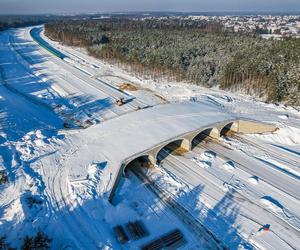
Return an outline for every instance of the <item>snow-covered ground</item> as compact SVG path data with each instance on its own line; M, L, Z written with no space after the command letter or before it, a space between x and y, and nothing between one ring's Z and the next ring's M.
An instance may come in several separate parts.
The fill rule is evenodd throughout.
M183 83L176 83L146 79L117 67L88 56L83 49L63 46L41 35L46 41L68 57L63 60L55 57L35 43L30 36L30 27L0 32L0 170L4 170L8 176L8 182L0 185L0 236L6 236L8 242L14 247L19 247L25 235L33 235L41 228L53 241L50 246L54 249L138 249L142 245L176 228L181 230L188 243L180 249L199 249L208 247L186 225L130 172L122 181L112 206L107 199L112 179L109 169L116 160L109 158L127 149L140 148L136 141L124 145L125 128L130 127L140 134L145 133L150 137L154 133L139 125L144 116L139 116L137 109L169 103L176 103L175 107L187 105L187 101L196 102L229 117L240 116L275 124L280 129L273 134L226 137L217 142L212 140L202 143L192 151L181 155L170 155L156 168L147 173L160 186L174 196L175 200L225 244L231 248L298 249L300 244L300 209L299 205L300 183L300 110L282 105L267 104L251 98L215 89L208 89ZM117 223L122 225L138 219L142 221L149 232L147 237L121 245L114 236L112 229ZM120 143L95 144L101 138L109 138L110 125ZM134 84L137 90L117 90L122 82ZM132 100L123 106L117 106L114 101L123 96ZM165 123L159 123L165 132L177 126L166 127ZM264 225L270 225L270 231L261 230ZM168 116L155 106L161 117ZM66 124L73 129L65 129ZM120 128L116 127L118 118ZM86 129L79 129L83 127L93 126Z

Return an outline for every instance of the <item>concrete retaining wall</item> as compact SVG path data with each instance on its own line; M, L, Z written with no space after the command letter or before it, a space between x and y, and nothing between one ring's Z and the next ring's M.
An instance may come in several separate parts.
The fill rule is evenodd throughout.
M243 120L239 120L238 123L238 129L237 133L248 134L257 134L269 132L274 132L278 129L276 126L268 124L260 123L252 121Z

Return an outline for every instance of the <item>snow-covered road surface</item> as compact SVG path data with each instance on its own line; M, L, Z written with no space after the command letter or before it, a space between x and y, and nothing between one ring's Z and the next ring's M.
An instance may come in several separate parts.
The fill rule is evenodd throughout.
M257 176L261 179L277 187L280 191L284 192L292 197L296 200L300 200L300 190L299 179L292 175L292 176L285 172L280 171L280 169L275 168L269 165L265 162L263 162L254 157L248 157L244 155L237 151L233 151L222 145L215 143L207 143L205 146L206 148L215 152L219 155L224 157L226 159L231 160L239 165L239 167L243 169L253 175Z
M226 162L223 158L219 158L219 151L212 151L208 146L204 150L197 149L193 152L187 154L188 159L181 156L168 156L162 163L163 168L188 184L192 189L202 185L203 189L199 195L200 199L211 207L215 206L227 193L231 193L231 198L230 205L224 209L223 214L233 212L236 207L238 207L238 214L235 223L243 224L247 224L249 219L255 222L266 223L270 223L274 234L278 237L277 244L283 248L290 246L297 246L300 229L299 218L297 212L299 204L298 200L289 198L286 193L278 192L275 187L264 184L262 179L258 185L253 185L249 184L248 180L252 175L251 171L243 172L239 165L235 165L235 169L229 172L221 168ZM285 216L285 211L280 211L279 214L270 210L263 204L261 204L261 198L271 196L278 199L284 204L284 208L287 212ZM253 239L259 245L267 244L271 246L275 241L273 238L267 239L257 236ZM258 225L250 225L241 228L241 233L248 236ZM205 157L205 152L216 152L217 159L213 159ZM232 239L222 239L229 245L233 244ZM199 161L190 161L200 156ZM218 228L215 228L215 233L218 234ZM183 204L188 206L188 202ZM287 235L291 236L288 239ZM195 208L189 207L193 210Z

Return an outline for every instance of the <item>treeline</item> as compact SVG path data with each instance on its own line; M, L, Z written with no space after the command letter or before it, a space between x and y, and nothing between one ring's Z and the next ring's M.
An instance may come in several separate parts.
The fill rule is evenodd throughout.
M93 16L86 15L68 16L48 15L0 15L0 31L2 31L9 28L16 28L30 26L43 24L49 22L59 21L64 20L74 20L86 18L86 19L93 18Z
M49 17L43 16L25 16L19 15L21 16L13 15L4 15L0 16L0 31L2 31L9 28L15 28L42 24L48 21L54 21L55 19Z
M241 34L225 32L221 24L195 20L186 20L171 18L136 19L113 18L108 19L81 21L67 21L45 24L45 33L50 38L69 45L86 47L89 53L96 57L116 63L121 63L133 71L156 78L169 78L169 80L185 81L210 87L218 85L222 88L241 91L264 98L269 101L287 103L293 105L300 105L300 40L294 39L286 39L281 41L265 40L254 34Z
M291 105L298 106L300 105L300 39L293 39L291 38L280 41L269 41L262 43L257 43L250 47L239 50L234 54L222 72L221 87L225 89L231 89L235 90L240 89L246 90L247 93L252 94L257 94L260 96L266 96L268 101L273 101L287 103Z

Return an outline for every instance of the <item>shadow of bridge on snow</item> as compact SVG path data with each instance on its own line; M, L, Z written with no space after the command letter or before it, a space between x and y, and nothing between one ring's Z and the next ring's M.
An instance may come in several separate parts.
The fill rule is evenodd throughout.
M235 191L229 191L216 203L214 207L210 209L205 206L201 201L201 195L204 190L204 185L200 185L195 187L191 190L189 192L185 192L180 195L176 201L181 204L188 207L190 212L194 217L199 219L203 225L204 225L224 244L230 249L239 249L240 245L245 249L253 249L253 247L242 238L239 233L240 227L233 226L236 221L239 214L239 207L234 200L234 195Z

